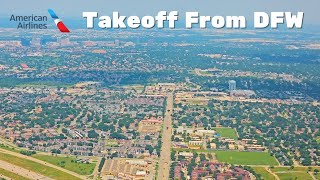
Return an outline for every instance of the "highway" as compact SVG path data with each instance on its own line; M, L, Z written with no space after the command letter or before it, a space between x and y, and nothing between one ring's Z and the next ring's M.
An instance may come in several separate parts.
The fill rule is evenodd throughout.
M173 93L169 93L167 97L167 102L165 115L164 120L162 136L162 146L161 148L158 172L158 180L164 180L169 179L169 173L171 161L170 156L171 141L172 129L172 120L173 102Z
M30 156L26 156L19 153L3 149L0 149L0 152L6 154L18 157L22 159L24 159L35 162L36 163L53 168L57 170L59 170L74 176L80 179L87 179L87 177L83 175L80 175L76 173L63 168L49 163L43 161L32 157ZM19 168L13 167L14 166L13 164L11 170L12 169L17 169ZM36 175L33 177L37 177ZM0 164L2 162L1 160ZM20 171L21 173L23 172L21 171ZM23 168L22 166L21 169ZM24 176L23 174L22 176ZM40 179L39 177L38 179ZM47 177L46 179L48 179Z

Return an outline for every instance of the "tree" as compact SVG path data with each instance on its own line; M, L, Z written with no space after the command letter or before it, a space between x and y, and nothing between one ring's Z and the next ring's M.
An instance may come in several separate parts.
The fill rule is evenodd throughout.
M62 132L66 134L67 132L68 134L68 130L66 128L62 128Z
M151 140L151 137L148 135L146 135L144 139L147 140Z
M145 150L148 150L150 154L153 152L154 148L150 145L146 145Z
M100 162L98 168L98 172L102 172L101 171L105 162L105 158L103 157Z
M98 132L97 134L95 130L92 130L88 131L88 137L91 138L95 138L99 137L99 136Z
M172 161L176 160L175 159L175 157L176 151L171 151L171 156L170 156Z
M122 134L117 132L114 132L110 134L110 138L117 139L127 139L127 137Z
M311 159L307 158L305 158L302 162L301 164L305 166L310 166L311 164Z
M128 157L129 158L133 158L133 155L132 154L128 154L127 158Z

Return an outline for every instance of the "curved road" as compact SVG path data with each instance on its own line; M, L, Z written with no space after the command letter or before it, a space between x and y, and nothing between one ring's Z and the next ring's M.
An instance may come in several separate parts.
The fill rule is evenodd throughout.
M277 180L281 180L280 179L277 174L276 174L273 172L267 167L265 167L265 170L273 176L275 176L273 177Z
M173 93L169 93L171 94L168 94L167 99L166 110L164 119L162 137L162 145L160 155L158 174L157 180L161 180L169 179L169 173L171 160L170 157L171 140L172 130L172 120L173 102Z

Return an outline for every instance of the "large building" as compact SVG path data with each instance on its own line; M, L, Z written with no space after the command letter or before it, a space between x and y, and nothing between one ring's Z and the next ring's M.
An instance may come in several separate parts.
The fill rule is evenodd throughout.
M236 90L236 81L232 80L231 80L227 83L229 83L229 90L231 91Z
M41 46L41 38L37 37L32 37L32 40L30 41L30 45L34 47L37 47Z
M114 42L115 46L118 47L122 44L121 43L119 39L118 41L117 38Z
M71 43L69 38L67 37L59 37L57 38L57 42L58 42L60 46L69 46Z

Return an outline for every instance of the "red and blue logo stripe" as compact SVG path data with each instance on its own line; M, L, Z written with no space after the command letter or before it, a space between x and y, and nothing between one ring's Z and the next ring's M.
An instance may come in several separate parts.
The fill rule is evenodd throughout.
M53 18L55 23L57 27L60 31L61 32L65 33L69 33L70 32L69 30L64 24L60 18L59 20L59 18L52 9L48 9L48 12L52 18Z

